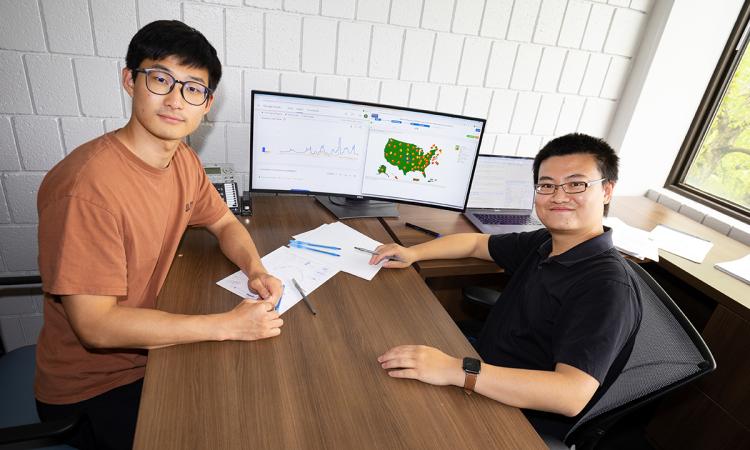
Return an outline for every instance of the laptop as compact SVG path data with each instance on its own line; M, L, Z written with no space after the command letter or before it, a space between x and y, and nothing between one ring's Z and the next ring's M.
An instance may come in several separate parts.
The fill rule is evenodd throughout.
M464 216L484 234L500 234L535 230L544 227L533 212L534 193L533 172L533 158L495 155L479 155Z

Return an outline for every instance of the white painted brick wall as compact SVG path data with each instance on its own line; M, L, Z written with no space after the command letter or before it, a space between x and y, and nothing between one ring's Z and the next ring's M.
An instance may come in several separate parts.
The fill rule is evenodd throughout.
M30 54L25 56L25 62L30 82L33 101L38 114L50 115L75 116L79 115L78 102L78 97L74 79L71 58L44 54Z
M0 224L7 224L11 222L11 219L9 209L5 199L5 190L0 182Z
M370 24L360 23L341 22L339 26L337 66L337 73L343 75L366 76L368 68L369 52L371 36L371 28Z
M130 98L121 90L120 71L129 40L139 27L157 19L180 19L204 32L225 65L214 108L196 133L188 139L207 162L231 162L243 184L247 183L251 121L251 89L285 91L399 105L488 118L482 153L531 155L552 136L578 130L605 136L631 70L631 63L653 0L594 2L581 0L306 0L183 0L0 0L0 160L0 274L36 271L36 191L46 171L74 148L108 130L122 127L130 116ZM11 315L0 303L0 332L22 343L32 336L42 310Z
M77 58L74 61L74 68L78 85L86 88L79 91L79 99L83 115L87 116L116 117L123 116L123 108L120 99L120 74L116 60L109 59Z
M505 39L513 7L513 0L491 0L486 3L480 34L486 37L501 39Z
M504 41L495 41L492 46L486 78L486 86L491 87L505 88L509 85L518 50L518 44Z
M228 65L260 68L263 67L263 57L264 53L263 40L264 20L263 13L259 11L240 9L227 9L226 14L226 61Z
M466 38L458 77L458 84L464 85L481 86L484 84L489 53L491 48L491 41L486 39L476 38Z
M7 1L0 2L0 29L3 30L0 34L0 48L5 49L37 51L45 51L46 47L40 11L37 0L19 0Z
M534 32L534 28L541 2L541 0L526 0L514 3L513 11L508 29L507 36L507 40L526 42L530 42Z
M393 6L390 10L390 14L389 23L393 25L398 25L412 27L419 27L422 5L422 0L393 0Z
M43 18L46 28L50 51L57 53L94 55L94 50L92 29L89 8L87 0L41 0Z
M552 46L556 44L560 31L567 3L565 0L545 0L541 4L533 40L535 43L548 45Z
M435 111L439 92L439 86L433 84L419 83L414 83L412 87L409 104L410 107L418 109Z
M428 29L443 31L449 31L452 23L455 0L430 0L425 2L422 17L422 27Z
M51 169L54 165L62 159L64 153L57 119L51 117L37 116L19 116L14 118L14 127L18 142L18 147L22 165L25 170L34 171L43 171Z
M348 78L343 77L323 76L317 76L315 82L315 95L324 97L328 97L345 99L347 98L348 84Z
M456 0L455 11L453 21L452 32L457 33L475 35L479 33L481 23L483 7L486 0Z
M348 19L353 19L354 17L357 4L356 0L322 0L321 14L325 16L336 17Z
M466 96L467 89L464 87L444 85L440 87L439 99L437 109L439 111L454 114L458 114L462 111Z
M401 49L403 41L403 29L394 27L374 26L373 29L372 44L369 67L370 71L369 76L376 78L397 78L399 73L401 56Z
M429 75L435 38L435 33L420 30L406 29L404 45L400 78L404 80L417 81L427 81Z
M0 51L0 98L2 98L2 102L0 102L0 113L16 113L25 114L32 113L32 107L30 94L21 53Z
M61 124L65 153L68 154L80 145L89 141L103 134L104 130L102 119L95 118L75 117L65 117L61 119Z
M389 18L390 6L391 0L369 0L367 1L359 1L357 7L357 14L356 18L359 20L383 23L388 23Z
M538 68L542 53L542 46L528 45L524 44L519 47L516 58L510 85L511 89L524 91L533 89L538 71Z
M118 0L96 0L91 3L91 15L93 19L93 28L96 46L96 53L101 56L122 57L126 55L128 43L138 28L135 7L135 2Z
M142 0L138 0L138 9L139 25L140 27L157 20L182 20L182 11L181 4L176 1L164 1Z
M378 101L380 94L380 82L377 80L366 78L351 78L349 85L349 99L353 100L376 103Z
M0 171L17 171L21 169L20 161L17 150L15 137L14 136L10 117L0 117Z
M302 71L309 72L331 74L335 72L336 52L337 22L333 20L312 18L305 18L303 24L302 57Z

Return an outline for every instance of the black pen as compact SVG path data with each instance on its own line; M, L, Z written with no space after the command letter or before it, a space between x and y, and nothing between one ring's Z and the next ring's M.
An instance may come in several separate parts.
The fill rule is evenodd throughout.
M360 247L355 246L354 248L359 251L367 253L373 255L378 255L380 254L376 252L371 250ZM397 256L388 256L384 259L389 260L391 260L399 262L404 262L402 259Z
M405 222L405 226L406 226L425 233L435 237L439 237L442 235L436 232L416 225L408 222Z
M305 303L314 316L318 313L315 309L305 293L298 283L293 277L292 281L295 287L302 296L302 298Z

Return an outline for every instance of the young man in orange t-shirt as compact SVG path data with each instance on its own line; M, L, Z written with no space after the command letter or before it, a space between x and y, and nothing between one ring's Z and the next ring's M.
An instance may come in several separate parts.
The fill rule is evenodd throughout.
M138 31L129 46L121 83L133 102L130 120L124 127L80 146L50 171L39 189L39 263L45 295L44 324L38 341L35 389L39 416L45 421L72 415L84 415L87 419L70 443L81 448L131 448L148 349L199 341L254 340L279 335L282 322L274 308L282 292L280 281L266 272L250 235L229 210L207 178L195 153L182 140L196 129L212 105L222 69L215 50L201 33L179 21L156 21ZM245 299L229 312L207 315L177 315L154 309L156 297L165 279L181 237L187 226L204 226L217 237L223 253L249 276L249 287L260 295L261 301Z

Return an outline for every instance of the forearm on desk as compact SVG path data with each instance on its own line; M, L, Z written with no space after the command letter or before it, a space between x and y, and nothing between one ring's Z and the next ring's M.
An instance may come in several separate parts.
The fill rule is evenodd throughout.
M222 334L222 322L219 314L203 315L189 315L175 314L148 308L135 308L118 305L115 297L86 295L63 296L63 305L75 332L85 346L91 348L132 348L153 349L172 345L226 339Z
M228 212L225 216L220 219L216 224L206 227L217 237L222 253L243 271L249 277L254 273L266 273L266 270L262 264L259 254L252 238L246 228L237 220L235 216Z
M416 261L421 261L435 259L456 259L468 257L473 257L486 260L492 260L489 254L488 245L489 235L474 233L462 233L444 236L409 248L413 252L416 257Z
M555 413L571 417L577 415L589 402L599 385L596 379L574 367L558 363L555 371L549 371L518 369L483 364L481 372L477 379L475 390L478 393L511 406ZM459 385L463 385L462 377Z

